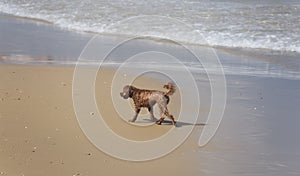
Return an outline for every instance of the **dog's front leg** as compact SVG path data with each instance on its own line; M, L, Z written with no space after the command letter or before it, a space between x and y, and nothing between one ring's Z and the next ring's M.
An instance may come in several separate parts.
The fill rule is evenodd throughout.
M136 108L135 111L136 112L134 116L131 120L128 121L130 122L135 122L140 111L140 108Z

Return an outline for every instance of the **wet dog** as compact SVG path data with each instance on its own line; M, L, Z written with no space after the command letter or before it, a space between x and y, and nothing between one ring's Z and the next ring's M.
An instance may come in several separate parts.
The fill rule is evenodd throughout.
M135 122L139 113L142 107L143 108L148 108L149 113L150 111L150 116L151 120L156 120L153 113L153 106L157 103L160 110L160 119L156 121L156 124L161 125L161 124L164 120L164 115L165 115L171 120L173 125L174 125L175 127L176 123L173 117L169 112L167 108L167 106L170 100L169 96L174 94L176 89L174 83L169 82L162 87L167 89L167 91L152 90L142 89L137 88L131 85L128 85L124 86L123 90L124 91L119 94L125 99L132 98L135 106L135 113L134 117L130 120L128 121L133 122Z

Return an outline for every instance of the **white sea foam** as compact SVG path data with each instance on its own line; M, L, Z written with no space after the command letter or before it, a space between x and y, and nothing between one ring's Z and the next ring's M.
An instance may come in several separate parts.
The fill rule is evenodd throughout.
M267 49L271 50L300 52L300 3L291 0L287 1L282 0L276 3L269 3L222 0L210 1L194 1L190 0L186 1L175 0L171 1L150 1L128 0L120 2L102 1L93 0L85 1L75 0L73 1L61 0L50 1L46 0L30 0L26 1L12 0L2 0L0 3L0 12L7 13L13 15L39 19L48 21L60 27L72 30L94 32L102 34L122 35L137 36L148 36L158 38L164 38L192 44L215 46L239 48L244 48ZM194 30L188 30L180 25L172 24L158 18L152 17L154 15L171 17L192 26ZM118 25L114 25L122 20L141 15L153 15L144 19L140 18L132 23ZM199 33L201 37L197 37Z

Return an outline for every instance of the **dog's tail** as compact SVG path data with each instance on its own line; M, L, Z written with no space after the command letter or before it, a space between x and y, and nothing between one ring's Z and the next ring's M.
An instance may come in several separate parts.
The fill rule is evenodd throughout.
M168 90L165 92L166 97L167 96L169 96L174 94L176 90L175 84L172 82L170 82L166 84L162 87L165 88Z

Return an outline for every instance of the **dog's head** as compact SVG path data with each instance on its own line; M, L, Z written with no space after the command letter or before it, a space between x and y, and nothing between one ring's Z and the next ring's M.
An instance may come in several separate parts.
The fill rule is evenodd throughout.
M124 99L128 99L128 98L132 97L132 86L128 85L126 85L125 87L124 85L123 92L120 92L120 96L124 98Z

